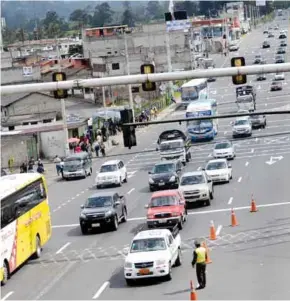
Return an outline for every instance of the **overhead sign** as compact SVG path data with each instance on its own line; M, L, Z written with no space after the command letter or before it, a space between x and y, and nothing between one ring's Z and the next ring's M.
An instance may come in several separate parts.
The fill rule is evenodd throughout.
M23 76L26 76L24 77L28 76L32 76L33 72L32 66L27 66L29 67L26 66L24 67L23 68Z
M256 0L256 6L266 6L266 0Z
M191 27L191 21L189 20L174 20L172 21L167 21L166 24L166 31L169 32L188 29Z

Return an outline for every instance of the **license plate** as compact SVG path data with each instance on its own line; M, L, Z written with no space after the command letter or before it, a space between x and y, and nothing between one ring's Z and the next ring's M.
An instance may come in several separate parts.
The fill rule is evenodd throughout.
M159 186L164 186L166 184L164 183L159 183Z
M94 223L93 222L92 227L100 227L100 223Z
M166 223L168 221L166 220L162 219L157 221L160 223Z
M139 269L139 274L142 275L147 275L151 272L150 271L149 269L141 269L140 271Z

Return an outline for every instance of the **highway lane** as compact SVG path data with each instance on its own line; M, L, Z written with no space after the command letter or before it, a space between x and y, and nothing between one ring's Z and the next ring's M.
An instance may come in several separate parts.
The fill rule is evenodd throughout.
M188 292L179 293L176 291L188 288L188 277L183 277L187 272L190 276L193 271L186 271L188 265L174 271L174 280L169 283L163 283L149 288L141 287L133 290L124 286L123 274L120 270L124 258L119 253L130 241L136 231L144 226L144 219L131 220L126 224L121 224L118 233L112 232L101 234L82 236L77 225L78 221L79 206L83 203L84 199L92 193L93 177L85 180L55 183L50 190L50 197L53 208L59 203L69 200L71 201L52 214L54 226L60 225L72 225L68 227L53 228L53 239L45 248L45 252L42 260L33 262L26 266L13 276L9 283L3 289L2 296L10 291L14 291L13 299L91 299L101 287L106 287L100 299L115 299L117 294L118 299L144 298L149 299L179 299L188 298ZM208 236L209 221L213 219L216 226L223 225L222 234L229 223L229 212L225 211L201 214L209 210L215 210L228 209L233 206L248 206L252 192L257 198L257 204L266 204L283 202L289 193L286 183L287 178L283 177L281 182L280 175L287 174L287 166L289 166L289 134L281 137L256 139L237 141L237 159L232 162L234 173L234 180L229 184L215 186L215 198L210 208L193 208L190 213L197 213L189 216L188 222L181 234L183 239L184 261L188 263L190 259L190 248L193 244L192 237ZM121 157L127 162L128 170L134 174L131 180L119 190L127 194L128 200L129 218L142 218L146 214L144 207L150 195L147 185L148 177L147 171L158 159L159 154L155 153L136 155L127 155L138 150L155 148L155 143L159 133L167 127L163 125L147 128L145 133L138 135L138 148L130 150L116 150L112 153L121 153ZM191 170L203 166L208 159L213 145L194 146L194 158L184 170ZM289 120L280 116L268 117L268 128L254 134L259 135L289 130ZM287 212L282 204L281 207L268 207L263 212L270 221L273 215L277 214L278 218ZM220 120L220 129L218 140L230 136L230 120ZM203 299L212 298L211 293L219 293L221 298L226 299L222 290L209 289L200 293ZM231 79L219 79L216 83L217 88L217 100L222 91L221 87L230 84ZM283 152L284 158L270 166L264 162L272 156L276 156ZM211 265L212 272L211 277L217 281L221 265ZM173 114L174 118L184 116L184 112L177 111ZM216 258L223 257L215 249L212 255ZM276 196L271 188L273 183L278 187ZM224 101L234 100L234 93L229 97L225 97ZM103 160L94 163L94 169L98 168ZM244 225L241 221L242 211L238 211L239 222ZM261 170L265 170L265 176L261 177ZM56 254L60 249L67 245L62 252ZM26 278L32 279L26 286ZM221 105L220 113L226 112ZM268 178L268 173L277 179ZM103 286L106 281L111 282L107 286ZM276 124L278 128L270 128ZM266 191L260 190L261 185ZM221 64L224 57L220 57ZM231 204L227 204L232 199Z

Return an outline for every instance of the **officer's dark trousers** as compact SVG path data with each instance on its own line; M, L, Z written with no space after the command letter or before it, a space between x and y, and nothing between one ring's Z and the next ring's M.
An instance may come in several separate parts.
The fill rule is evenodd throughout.
M206 272L205 274L206 268L206 264L204 263L197 263L196 266L196 273L198 282L200 286L201 287L205 287L206 285Z

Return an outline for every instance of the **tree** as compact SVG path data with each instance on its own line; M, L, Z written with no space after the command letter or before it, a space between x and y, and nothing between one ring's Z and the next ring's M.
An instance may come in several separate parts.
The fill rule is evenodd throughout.
M190 17L197 13L197 9L198 11L197 4L195 2L191 1L180 1L175 4L175 9L176 11L180 10L184 10L186 11L188 16Z
M215 5L214 1L199 1L199 14L204 15L209 17L210 13L211 10L214 9Z
M84 25L90 24L89 23L90 15L85 11L87 10L80 9L76 9L78 10L73 11L70 16L69 19L70 21L77 22L80 30Z
M94 14L92 18L92 25L96 27L103 27L104 25L108 25L112 20L112 16L114 12L111 9L110 5L106 2L96 6Z
M130 3L127 1L124 2L124 7L125 9L123 13L122 20L122 24L127 25L130 27L134 27L135 23L135 19L133 15Z
M55 24L59 23L59 17L55 11L49 11L46 13L46 17L44 18L42 22L45 27L48 27L50 24L55 23Z
M164 10L160 4L159 1L149 1L147 5L146 12L147 17L152 20L155 19L160 19L164 18Z

